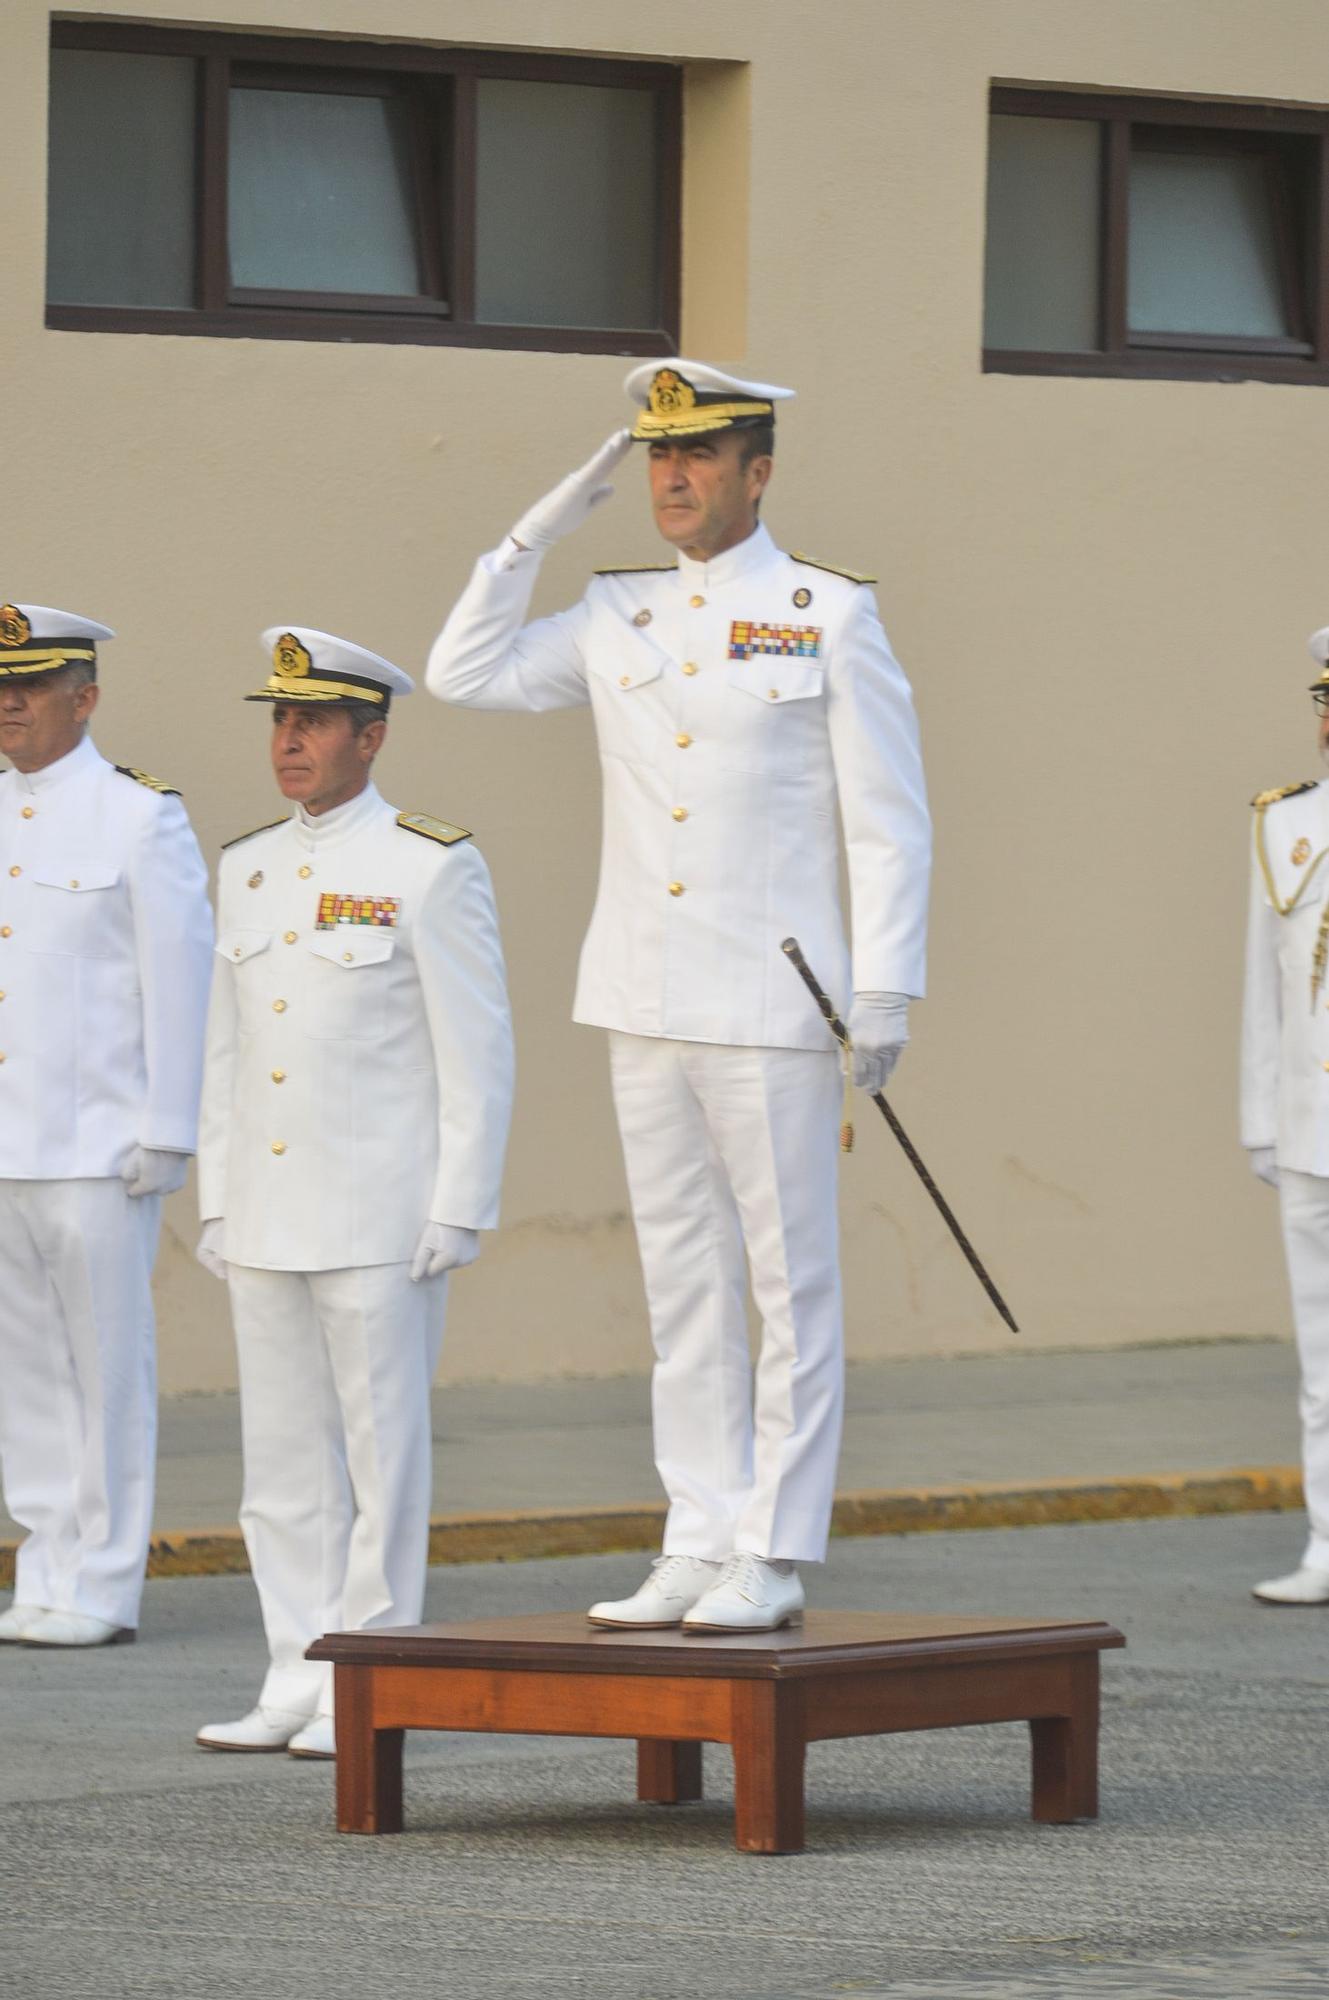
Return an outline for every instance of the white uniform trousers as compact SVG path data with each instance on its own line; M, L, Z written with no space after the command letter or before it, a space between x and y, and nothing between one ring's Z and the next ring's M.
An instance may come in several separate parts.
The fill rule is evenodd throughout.
M1311 1567L1329 1571L1329 1178L1280 1169L1279 1186L1283 1231L1301 1373L1299 1404L1302 1429L1302 1463L1310 1536L1302 1562Z
M736 1550L776 1559L821 1561L825 1556L839 1448L843 1403L843 1342L837 1209L840 1073L835 1053L711 1044L610 1033L611 1072L655 1350L652 1396L656 1466L670 1502L663 1550L716 1560ZM754 1391L747 1336L744 1246L762 1330Z
M14 1602L82 1613L122 1627L137 1626L152 1515L156 1436L156 1372L151 1277L160 1223L160 1196L130 1197L118 1177L57 1180L0 1179L0 1465L7 1508L28 1535L18 1550Z
M422 1613L431 1493L430 1389L441 1346L446 1297L446 1275L412 1284L404 1262L307 1273L227 1266L239 1365L244 1471L240 1520L260 1601L270 1658L261 1704L301 1714L332 1711L331 1668L302 1658L307 1646L323 1632L418 1623Z

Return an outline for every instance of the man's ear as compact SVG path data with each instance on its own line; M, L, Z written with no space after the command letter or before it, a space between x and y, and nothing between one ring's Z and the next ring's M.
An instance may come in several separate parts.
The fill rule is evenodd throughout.
M95 681L84 684L76 690L75 715L80 722L85 722L90 718L98 703L100 692L99 686Z
M362 750L362 755L366 764L371 763L381 749L386 736L388 724L386 718L369 722L361 732L357 740Z

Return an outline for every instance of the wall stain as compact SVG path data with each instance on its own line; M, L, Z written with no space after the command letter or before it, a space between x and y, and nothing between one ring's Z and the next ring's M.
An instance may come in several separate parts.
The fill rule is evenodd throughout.
M1002 1163L1011 1177L1037 1192L1069 1207L1076 1213L1087 1218L1093 1214L1092 1206L1076 1190L1057 1184L1038 1175L1016 1156L1008 1154Z

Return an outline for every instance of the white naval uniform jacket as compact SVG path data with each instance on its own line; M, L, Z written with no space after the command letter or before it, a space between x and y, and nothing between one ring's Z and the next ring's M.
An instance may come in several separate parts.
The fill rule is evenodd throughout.
M923 994L930 832L917 729L909 686L891 652L869 588L780 552L761 526L750 538L705 563L680 555L676 567L599 574L573 609L523 626L540 559L511 542L481 559L431 651L426 684L439 698L480 708L540 710L590 703L596 725L605 791L599 893L581 957L574 1018L629 1033L721 1043L825 1049L827 1027L779 946L791 934L843 1013L849 990ZM852 980L839 900L837 806L847 855L853 926Z
M1241 1068L1241 1139L1246 1148L1274 1147L1280 1168L1329 1177L1329 783L1322 782L1256 801L1252 833L1250 905L1247 934Z
M0 1178L66 1179L116 1177L134 1146L193 1152L212 938L206 869L180 798L117 770L85 737L73 751L40 771L0 775Z
M309 1271L408 1261L427 1219L471 1229L495 1227L513 1084L512 1038L497 920L487 866L469 838L449 845L407 830L372 785L348 804L314 820L301 813L228 846L220 862L216 962L209 1018L199 1153L200 1213L224 1219L226 1259L257 1268Z

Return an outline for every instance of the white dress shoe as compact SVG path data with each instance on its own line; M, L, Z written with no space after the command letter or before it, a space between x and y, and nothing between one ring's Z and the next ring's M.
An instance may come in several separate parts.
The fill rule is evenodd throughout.
M1329 1605L1329 1571L1303 1565L1287 1575L1258 1584L1251 1592L1256 1599L1267 1603L1289 1605Z
M20 1643L32 1647L83 1648L134 1643L137 1630L78 1612L48 1609L43 1611L30 1621Z
M717 1580L681 1620L684 1632L772 1630L789 1623L801 1622L805 1599L800 1580L792 1562L773 1561L739 1551L727 1559Z
M0 1643L22 1643L33 1624L46 1615L44 1607L27 1604L12 1604L0 1617Z
M257 1706L236 1721L207 1725L197 1733L195 1741L201 1747L222 1751L245 1752L283 1752L295 1737L310 1724L308 1715Z
M660 1629L678 1625L686 1613L717 1579L721 1570L720 1562L683 1555L664 1555L654 1560L649 1575L633 1596L622 1600L599 1602L591 1606L587 1616L592 1624L617 1628Z
M304 1725L288 1742L287 1748L290 1755L301 1758L330 1760L336 1757L335 1728L333 1716L320 1713Z

